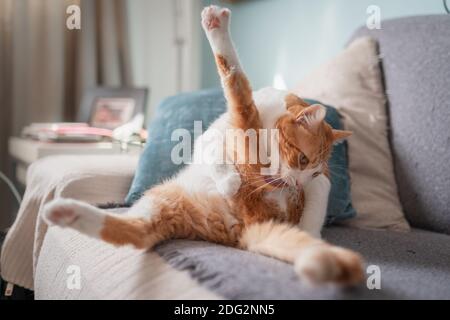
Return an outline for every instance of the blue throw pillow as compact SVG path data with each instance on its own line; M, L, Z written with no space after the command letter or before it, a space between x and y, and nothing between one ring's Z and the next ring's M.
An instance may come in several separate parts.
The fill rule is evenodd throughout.
M174 130L182 128L188 130L193 137L194 121L202 121L204 132L212 122L226 111L226 102L221 89L211 89L196 92L180 94L166 99L158 106L155 116L148 129L148 142L141 156L136 173L126 200L127 204L132 205L146 190L172 176L182 168L184 164L176 165L171 159L171 151L180 141L171 141L171 135ZM331 193L329 199L327 218L327 223L347 219L357 215L351 204L350 191L350 181L348 172L347 151L347 146L345 142L335 146L329 163L331 174ZM338 114L334 108L327 106L326 120L334 129L343 129ZM314 104L319 102L306 99L307 103ZM194 141L190 141L193 149Z

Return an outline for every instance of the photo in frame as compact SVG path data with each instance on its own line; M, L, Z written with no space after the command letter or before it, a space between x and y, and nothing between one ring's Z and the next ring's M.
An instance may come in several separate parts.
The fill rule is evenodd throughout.
M93 127L113 130L132 120L138 114L142 114L146 115L146 106L148 93L148 89L144 88L122 88L100 87L87 89L83 96L82 103L78 114L77 121L87 123Z

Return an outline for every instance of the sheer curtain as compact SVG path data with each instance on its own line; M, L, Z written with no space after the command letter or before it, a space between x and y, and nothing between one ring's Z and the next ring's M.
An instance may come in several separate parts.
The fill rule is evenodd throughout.
M19 134L22 127L32 122L61 121L69 121L74 120L82 93L85 88L98 85L119 86L131 86L132 79L128 40L127 6L124 0L0 0L0 170L11 175L11 166L7 148L8 136ZM0 182L0 229L11 223L14 216L13 197L4 185ZM81 30L70 30L66 27L67 7L74 4L81 7Z

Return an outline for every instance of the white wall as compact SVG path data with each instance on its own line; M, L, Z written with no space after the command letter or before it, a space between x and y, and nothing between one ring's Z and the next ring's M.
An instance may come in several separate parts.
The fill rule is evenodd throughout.
M229 7L233 10L231 27L233 38L243 65L255 89L273 84L274 78L277 74L283 78L288 87L292 87L308 73L340 52L356 28L366 24L368 15L366 11L369 5L378 5L381 11L381 20L406 16L432 14L445 14L442 0L288 0L274 0L240 1L233 5L217 0L203 0L203 5L216 4ZM203 60L202 87L210 87L220 85L213 57L207 41L203 37Z
M162 99L181 91L191 91L200 88L200 68L199 64L200 38L200 14L201 0L128 0L128 6L130 41L134 81L135 85L148 87L150 91L148 107L148 119L150 119L156 106ZM175 21L175 8L182 9L178 21L178 33L184 41L185 45L181 55L182 70L179 70L179 60L177 56ZM177 81L179 71L181 74L181 81Z

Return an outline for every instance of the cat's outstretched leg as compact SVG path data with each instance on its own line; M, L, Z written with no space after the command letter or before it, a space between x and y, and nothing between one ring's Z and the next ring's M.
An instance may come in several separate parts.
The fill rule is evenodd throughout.
M244 249L261 254L279 259L293 264L296 271L300 278L312 284L333 283L344 285L356 285L364 279L363 266L363 262L360 255L350 250L331 245L323 241L313 237L307 233L300 230L295 226L287 224L282 224L270 222L252 224L244 229L240 242L240 246Z
M43 218L48 225L57 225L61 227L73 229L93 238L101 239L116 245L120 245L131 244L138 248L150 248L159 241L164 240L164 236L158 232L149 234L148 219L151 213L150 199L143 197L129 212L122 214L114 214L81 201L61 198L53 200L44 207Z
M238 57L231 39L229 28L229 22L231 14L230 10L214 6L208 6L202 12L202 25L213 51L224 91L227 100L233 126L246 130L251 128L256 129L261 128L258 112L254 103L253 99L251 86L240 65Z
M176 185L168 183L154 188L148 192L132 207L124 214L115 214L80 201L68 199L57 199L44 206L43 219L50 225L57 225L61 227L74 229L88 236L100 239L118 246L125 245L132 245L140 249L146 249L151 248L159 242L170 239L200 239L232 246L236 246L241 230L240 223L227 213L223 213L223 209L226 205L226 201L220 197L208 197L204 194L194 195L189 195Z

